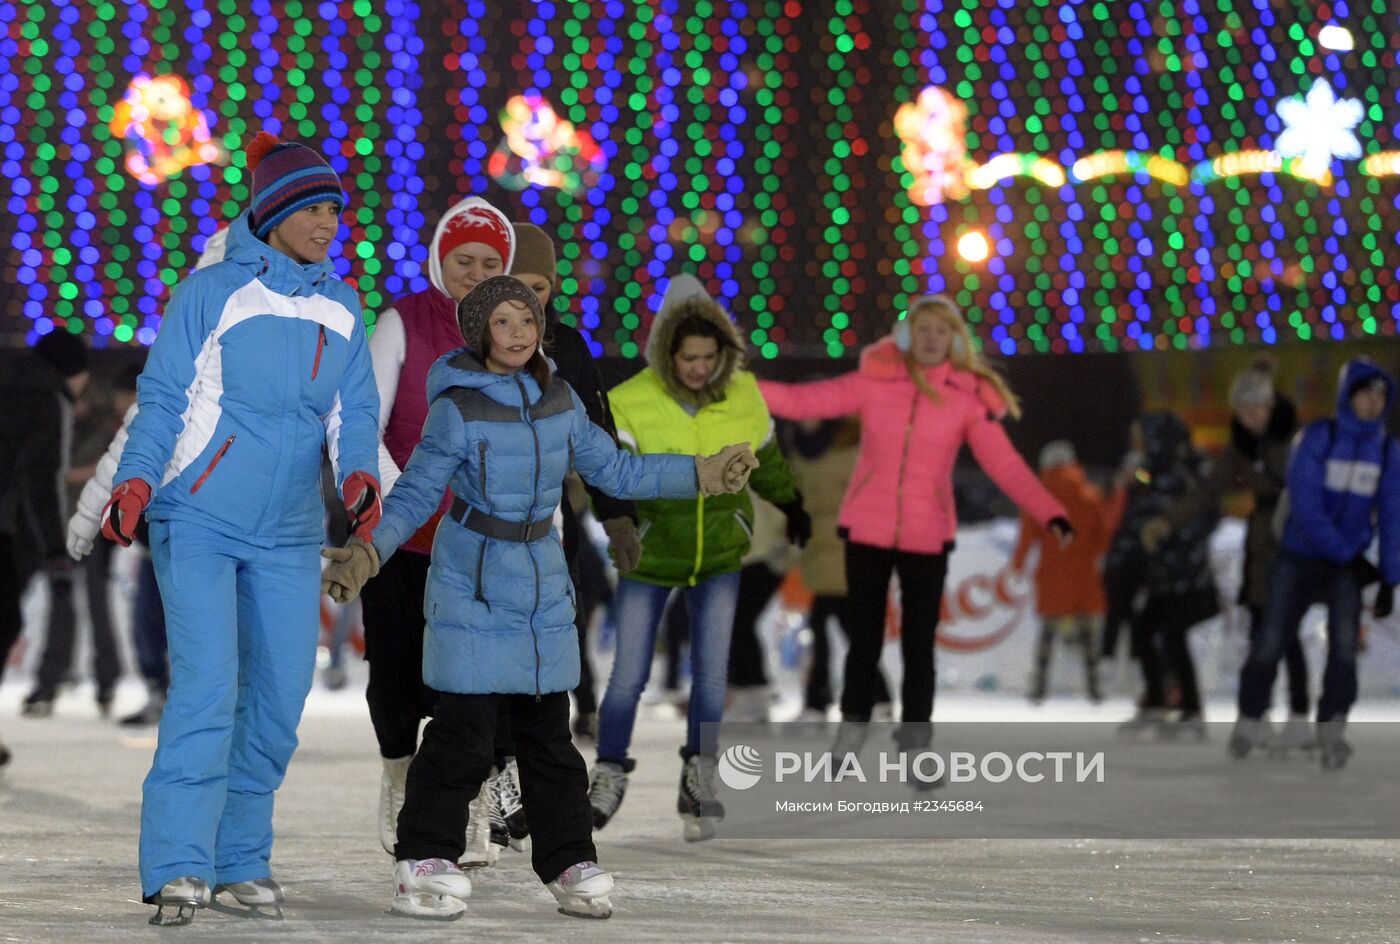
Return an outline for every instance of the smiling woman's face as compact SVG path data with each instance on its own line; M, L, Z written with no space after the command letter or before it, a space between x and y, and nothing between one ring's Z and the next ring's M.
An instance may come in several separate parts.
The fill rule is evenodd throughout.
M296 211L280 224L268 237L268 244L301 264L321 262L326 258L330 244L338 231L340 220L340 207L335 201L325 201Z

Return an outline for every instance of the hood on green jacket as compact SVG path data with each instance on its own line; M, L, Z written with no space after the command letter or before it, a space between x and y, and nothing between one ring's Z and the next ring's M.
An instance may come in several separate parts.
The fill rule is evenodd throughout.
M660 378L667 391L676 399L699 408L721 399L735 371L745 366L747 360L741 335L726 311L711 298L697 278L687 273L681 273L671 279L663 299L661 308L652 324L646 348L646 362ZM719 328L726 341L720 344L719 360L715 370L701 391L693 391L680 382L675 375L672 353L672 345L678 327L690 317L699 318Z

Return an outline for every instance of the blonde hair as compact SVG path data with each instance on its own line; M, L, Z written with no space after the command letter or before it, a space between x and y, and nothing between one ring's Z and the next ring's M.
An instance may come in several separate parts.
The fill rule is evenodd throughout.
M986 381L999 395L1005 403L1007 413L1014 419L1019 419L1022 413L1019 399L1012 391L1000 373L984 360L974 347L972 334L957 305L945 295L937 294L911 299L906 317L912 330L914 320L925 315L938 318L953 330L953 337L947 357L954 368L969 372ZM941 397L927 379L923 369L910 350L905 352L905 362L911 378L920 391L934 402L941 402Z

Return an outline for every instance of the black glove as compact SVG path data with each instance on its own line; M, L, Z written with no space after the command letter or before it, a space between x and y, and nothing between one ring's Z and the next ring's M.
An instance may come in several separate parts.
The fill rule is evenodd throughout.
M778 506L781 511L785 514L787 521L786 531L789 542L799 548L805 547L812 535L813 529L811 517L805 510L802 494L798 491L793 502Z
M1384 619L1392 614L1394 606L1394 585L1382 583L1378 590L1373 606L1373 617L1377 619Z
M1377 566L1372 563L1363 555L1358 555L1349 562L1348 566L1358 586L1363 588L1381 580L1381 574Z
M1075 532L1069 520L1063 516L1057 516L1048 521L1047 528L1059 539L1061 547L1066 547L1074 540Z

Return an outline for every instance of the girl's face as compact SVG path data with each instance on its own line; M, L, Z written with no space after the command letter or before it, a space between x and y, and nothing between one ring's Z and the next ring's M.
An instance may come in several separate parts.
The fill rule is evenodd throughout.
M1272 407L1262 405L1252 404L1236 407L1234 411L1235 417L1246 430L1255 435L1262 435L1267 428Z
M539 326L533 313L525 305L512 301L505 301L497 307L488 320L490 343L486 367L496 373L509 373L521 369L529 362L537 347L539 336Z
M456 247L442 259L441 269L444 286L456 302L460 302L479 283L492 276L503 274L504 266L499 252L484 243L468 242Z
M333 201L325 201L296 211L280 224L267 238L268 244L300 264L320 263L327 257L329 246L338 231L340 220L340 205Z
M673 358L673 368L676 376L683 386L692 391L698 392L702 390L716 369L719 356L719 346L716 339L697 335L688 335L682 341Z
M543 275L531 273L513 273L513 277L524 283L537 297L542 308L547 310L547 306L552 294L552 284L550 279Z
M911 328L911 351L916 362L922 366L936 366L946 359L953 343L954 329L947 321L930 313L920 313L914 316Z

